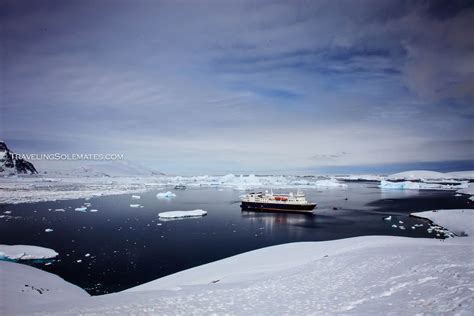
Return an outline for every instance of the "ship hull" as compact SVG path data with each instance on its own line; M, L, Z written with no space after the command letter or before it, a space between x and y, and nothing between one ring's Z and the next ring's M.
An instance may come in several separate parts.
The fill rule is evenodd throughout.
M316 203L302 204L287 204L279 203L281 204L276 203L254 202L246 202L242 201L241 206L242 210L260 211L283 212L311 213L316 206Z

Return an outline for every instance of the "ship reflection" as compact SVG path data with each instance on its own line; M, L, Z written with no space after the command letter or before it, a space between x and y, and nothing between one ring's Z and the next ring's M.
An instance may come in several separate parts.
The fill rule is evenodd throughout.
M289 227L294 226L299 226L297 227L306 226L309 222L314 223L314 214L309 213L277 213L273 212L253 211L246 209L242 209L241 213L243 218L248 219L252 224L262 226L268 231L270 231L277 225L285 225Z

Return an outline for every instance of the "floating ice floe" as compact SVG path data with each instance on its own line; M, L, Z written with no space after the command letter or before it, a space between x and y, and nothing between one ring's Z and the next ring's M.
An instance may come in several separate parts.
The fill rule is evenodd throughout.
M49 259L58 256L58 253L51 249L42 247L26 245L0 245L0 259L21 260L47 259Z
M74 211L86 212L87 211L87 207L79 207L74 209L76 210Z
M201 209L195 209L197 210L183 211L177 211L163 212L158 214L159 218L162 219L172 219L183 218L196 217L200 217L204 216L208 213L207 212Z
M389 221L391 221L392 217L393 216L387 216L389 217L385 217L384 220Z
M141 199L141 196L137 195L132 195L132 199Z
M95 212L98 212L98 209L92 209L88 211L93 213Z
M130 207L133 208L138 208L142 205L138 204L130 204Z
M59 208L57 209L53 210L56 212L65 212L65 209Z
M176 194L170 191L166 192L161 192L156 195L157 198L162 199L167 199L176 197Z
M44 231L48 233L49 232L53 232L53 229L49 228L45 229Z

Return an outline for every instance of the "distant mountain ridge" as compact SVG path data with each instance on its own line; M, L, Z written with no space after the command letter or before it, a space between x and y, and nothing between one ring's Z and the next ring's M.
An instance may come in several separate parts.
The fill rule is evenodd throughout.
M4 141L0 141L0 174L10 175L21 174L36 174L38 173L36 169L33 164L21 158L15 156L15 155L8 147Z

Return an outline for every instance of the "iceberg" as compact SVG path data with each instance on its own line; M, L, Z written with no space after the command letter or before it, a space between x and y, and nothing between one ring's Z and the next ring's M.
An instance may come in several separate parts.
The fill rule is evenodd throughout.
M3 259L16 260L23 260L46 259L50 259L58 256L58 253L51 249L42 247L26 245L0 245L0 259L5 258Z
M176 197L176 194L170 191L166 192L162 192L157 194L156 197L160 199L167 199Z
M207 212L201 209L195 209L197 210L183 211L177 211L163 212L158 214L159 218L162 219L175 219L182 218L201 217L207 215Z
M346 188L347 186L347 184L339 182L339 181L334 178L330 178L332 179L324 180L316 180L318 181L314 182L314 186L318 187L327 188Z
M76 210L74 211L86 212L87 211L87 207L79 207L74 209Z

